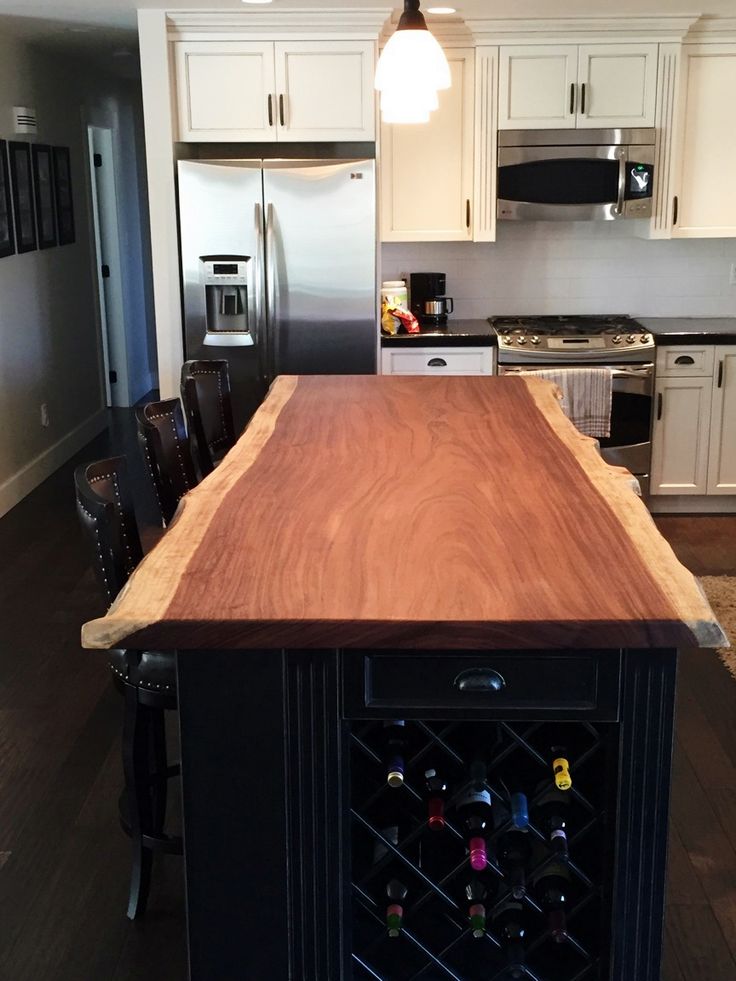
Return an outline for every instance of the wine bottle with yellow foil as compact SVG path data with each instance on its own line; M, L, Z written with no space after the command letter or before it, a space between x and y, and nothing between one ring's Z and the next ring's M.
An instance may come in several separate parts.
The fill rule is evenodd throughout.
M555 786L561 791L565 792L571 790L573 784L569 759L568 752L565 746L556 745L551 747L551 763Z

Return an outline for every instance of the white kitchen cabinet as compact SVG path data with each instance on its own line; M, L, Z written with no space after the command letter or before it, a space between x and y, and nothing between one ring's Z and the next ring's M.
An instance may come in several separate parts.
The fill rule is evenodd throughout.
M499 103L499 129L650 127L654 125L658 44L614 44L566 45L509 45L500 48Z
M429 123L417 125L382 124L380 180L381 194L381 240L386 241L470 241L473 237L474 53L472 49L448 49L446 52L452 76L452 88L438 92L439 108L431 114Z
M657 355L657 380L655 396L655 418L652 437L651 494L659 495L736 495L736 345L710 346L704 355L702 346L677 346L659 349Z
M338 41L276 42L242 41L181 41L174 44L180 141L200 141L358 141L375 139L373 76L375 64L375 46L372 41Z
M677 175L675 181L675 209L672 237L736 237L736 133L731 106L736 88L736 44L683 45Z
M387 345L381 348L381 373L399 375L493 375L494 348L490 346L466 347L404 347Z

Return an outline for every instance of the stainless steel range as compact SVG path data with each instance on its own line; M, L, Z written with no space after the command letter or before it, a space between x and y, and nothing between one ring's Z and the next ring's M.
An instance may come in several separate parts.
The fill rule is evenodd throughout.
M648 495L654 391L654 338L640 323L625 315L591 316L489 317L497 335L499 374L542 371L546 368L565 369L598 366L611 369L613 387L610 437L600 440L602 455L609 463L625 467L638 477L644 497Z

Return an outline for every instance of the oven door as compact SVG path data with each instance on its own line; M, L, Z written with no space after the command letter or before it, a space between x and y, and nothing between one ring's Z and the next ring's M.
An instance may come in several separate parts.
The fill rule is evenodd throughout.
M654 365L650 363L610 366L613 373L612 390L611 432L609 437L600 439L601 455L610 464L624 467L639 478L643 496L647 497L651 455L651 433L654 392ZM551 365L540 365L532 366L500 364L498 368L499 374L528 373L553 369ZM569 364L563 365L555 364L553 368L575 369L588 366Z

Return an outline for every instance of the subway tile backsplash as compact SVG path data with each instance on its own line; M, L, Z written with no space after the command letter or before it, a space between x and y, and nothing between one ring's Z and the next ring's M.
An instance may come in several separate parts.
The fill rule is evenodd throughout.
M455 299L455 318L484 318L492 314L576 314L621 313L637 316L736 316L736 286L730 284L731 267L736 263L736 239L652 240L636 237L636 222L605 223L499 223L496 243L382 243L382 279L396 279L415 271L444 271L447 275L447 293Z

